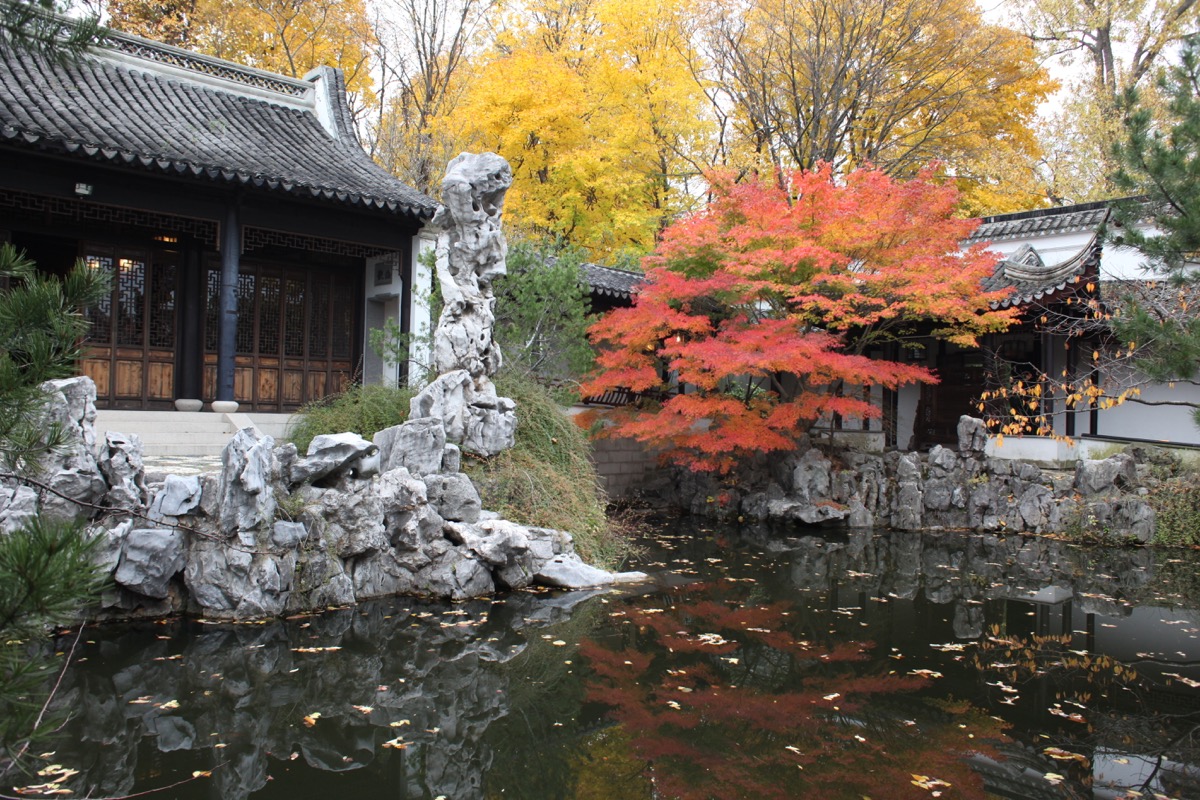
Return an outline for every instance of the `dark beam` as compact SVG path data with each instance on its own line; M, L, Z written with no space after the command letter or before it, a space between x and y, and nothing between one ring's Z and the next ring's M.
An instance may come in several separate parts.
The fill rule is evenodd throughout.
M237 300L237 286L240 268L241 226L238 200L234 199L228 204L221 230L220 250L221 254L221 282L216 396L218 401L234 401L235 352L238 317Z

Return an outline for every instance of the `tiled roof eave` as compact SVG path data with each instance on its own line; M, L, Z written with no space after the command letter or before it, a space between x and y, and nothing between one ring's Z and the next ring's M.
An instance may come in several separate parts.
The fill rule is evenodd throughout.
M32 145L44 151L60 150L67 155L124 167L131 166L176 176L206 178L215 182L236 183L270 191L311 199L331 200L342 205L371 208L409 215L415 219L426 220L432 217L435 207L417 205L386 196L374 196L335 187L314 186L281 177L252 173L245 170L232 170L213 165L197 164L184 159L136 153L104 147L100 145L45 137L29 131L20 131L8 125L0 128L0 138L21 145Z
M1039 301L1048 301L1081 281L1086 276L1097 272L1103 246L1098 237L1093 237L1092 241L1073 258L1051 269L1059 280L1040 286L1022 289L1018 286L1013 286L1013 293L1001 300L990 303L990 307L995 310L1017 307Z

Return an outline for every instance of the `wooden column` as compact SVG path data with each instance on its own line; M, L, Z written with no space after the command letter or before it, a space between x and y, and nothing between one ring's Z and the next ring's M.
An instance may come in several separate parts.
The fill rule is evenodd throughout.
M240 267L241 227L238 202L235 198L227 207L225 220L221 232L221 282L216 397L218 401L234 401L234 383L237 324L238 320L237 289Z

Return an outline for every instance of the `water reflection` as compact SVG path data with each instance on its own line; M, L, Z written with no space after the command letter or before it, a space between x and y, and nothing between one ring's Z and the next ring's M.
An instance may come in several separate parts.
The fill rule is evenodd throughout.
M1200 796L1195 730L1200 694L1200 624L1195 557L1138 550L1080 550L1046 539L941 535L785 536L777 532L679 528L656 536L641 567L658 574L657 586L629 594L520 595L453 606L403 600L263 625L210 625L184 621L86 630L57 701L75 716L50 746L52 761L80 771L63 784L76 796L120 796L186 780L167 794L176 797L313 797L348 791L367 798L598 797L933 797L1121 797L1130 789L1179 797Z

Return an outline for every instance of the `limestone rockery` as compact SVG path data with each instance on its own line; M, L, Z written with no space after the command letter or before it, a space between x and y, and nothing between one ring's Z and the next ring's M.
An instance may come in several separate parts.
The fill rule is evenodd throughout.
M147 483L139 437L109 432L99 441L95 429L95 385L87 377L49 383L51 419L74 433L75 446L48 455L36 483L11 480L0 484L0 535L9 535L34 515L89 521L87 535L100 539L95 558L113 575L113 587L102 595L103 615L163 615L183 612L218 618L259 618L330 607L387 595L417 595L458 600L536 584L572 589L645 578L639 573L613 574L587 565L575 554L570 533L519 525L484 510L473 483L460 469L460 448L447 442L440 419L423 418L379 432L372 443L353 433L317 437L305 454L246 428L236 434L223 451L221 472L187 477L168 475L160 482Z
M910 452L869 453L850 451L826 451L805 440L795 452L745 465L738 474L725 478L686 471L677 473L666 498L692 513L757 521L832 523L853 528L886 527L901 530L970 530L978 532L1081 533L1148 542L1155 530L1155 512L1146 497L1154 454L1137 448L1104 459L1080 460L1073 471L1043 469L1029 462L986 457L987 433L983 421L964 415L958 425L958 448L935 446L928 453Z

